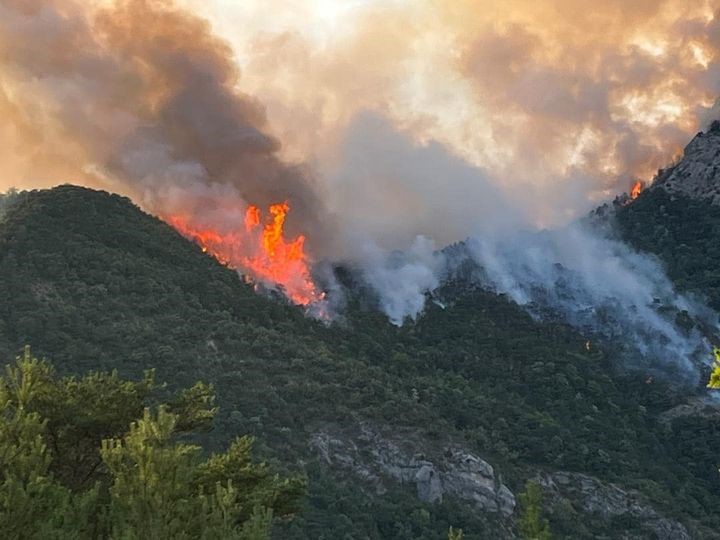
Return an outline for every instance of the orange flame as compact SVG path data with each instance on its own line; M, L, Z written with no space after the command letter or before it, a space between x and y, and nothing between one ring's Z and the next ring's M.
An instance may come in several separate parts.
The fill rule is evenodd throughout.
M639 180L634 183L634 184L631 189L630 194L631 199L634 200L640 195L644 188L643 182Z
M246 209L244 217L244 229L223 233L213 228L195 226L187 216L171 215L166 219L178 232L200 245L204 252L212 254L218 261L233 268L247 270L253 279L281 286L288 298L296 304L306 306L316 303L323 299L323 294L318 291L310 275L310 261L304 250L305 237L301 235L291 241L284 240L284 224L290 205L285 203L271 205L269 209L270 218L261 229L261 212L259 208L251 205Z

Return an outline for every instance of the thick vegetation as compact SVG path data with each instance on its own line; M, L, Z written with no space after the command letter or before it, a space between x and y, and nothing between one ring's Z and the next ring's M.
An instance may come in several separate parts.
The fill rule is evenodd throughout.
M261 540L270 537L273 514L285 516L295 511L304 486L301 479L281 480L271 474L265 465L253 463L250 452L252 439L237 438L226 452L203 458L199 447L177 441L180 434L209 426L215 413L211 388L200 383L179 393L171 403L147 407L154 385L151 372L140 382L123 381L116 373L95 372L81 378L57 377L49 364L32 358L28 349L0 379L0 522L4 538L42 539L123 538L184 538Z
M49 357L63 375L117 369L122 377L142 378L144 370L153 366L169 387L158 390L158 398L170 403L175 392L201 378L215 385L219 407L213 430L194 435L192 441L218 453L240 434L255 435L261 455L286 474L307 473L310 482L301 513L275 530L281 538L365 538L444 539L450 526L463 529L465 539L497 537L498 520L448 498L436 506L419 503L412 487L397 486L381 497L368 492L358 480L326 468L307 447L311 434L327 425L350 429L363 420L391 429L409 429L429 442L461 444L491 462L516 494L539 469L579 471L643 491L666 515L691 523L720 527L717 499L720 483L715 472L720 429L714 421L689 417L661 423L659 414L681 402L664 381L648 382L642 374L619 374L605 352L566 326L539 323L505 298L469 288L447 310L433 305L417 323L396 329L375 311L351 305L345 321L330 327L304 317L299 310L256 294L236 276L168 227L117 196L66 186L54 190L17 194L0 221L0 299L0 354L9 359L29 342L38 354ZM562 515L547 513L554 536L562 538L595 538L599 528L610 538L621 529L569 507ZM133 433L102 435L120 439Z
M637 249L654 254L661 259L669 276L680 290L693 292L707 299L711 307L720 311L720 224L720 206L704 201L681 196L672 196L662 189L653 189L644 193L631 204L617 209L616 218L623 238Z

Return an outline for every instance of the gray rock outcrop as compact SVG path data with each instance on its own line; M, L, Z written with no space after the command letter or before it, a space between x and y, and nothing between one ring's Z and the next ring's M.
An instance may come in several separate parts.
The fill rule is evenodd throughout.
M686 147L682 159L675 165L660 172L655 182L649 189L661 188L671 194L679 194L693 198L710 200L713 204L720 204L720 123L714 122L711 128L705 133L698 133Z
M511 516L515 507L515 496L500 480L491 465L477 456L463 449L452 446L434 449L415 440L384 435L369 425L363 423L358 432L351 435L327 429L313 434L310 444L320 457L327 463L351 472L369 484L379 494L386 492L389 481L415 485L419 499L430 503L439 502L448 496L472 503L477 510L499 514L504 517Z
M582 512L595 514L607 520L617 517L630 517L648 532L648 536L660 540L690 540L691 536L685 526L678 522L667 518L658 513L639 493L623 489L615 484L604 483L597 479L583 474L564 472L557 472L548 474L540 474L538 480L551 506L568 500Z

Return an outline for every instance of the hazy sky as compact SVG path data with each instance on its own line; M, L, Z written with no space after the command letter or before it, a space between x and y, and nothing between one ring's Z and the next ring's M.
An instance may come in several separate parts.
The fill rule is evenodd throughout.
M185 0L188 6L210 19L218 33L231 42L248 91L262 95L272 124L290 157L318 157L323 163L340 159L336 146L363 108L386 116L413 141L438 140L456 154L485 169L505 191L525 199L536 219L553 221L577 212L585 200L597 201L627 187L635 175L648 180L657 169L673 158L702 123L719 94L720 76L717 65L720 34L712 2L659 0L589 2L584 0L456 1L276 1Z
M175 4L159 0L0 0L0 188L44 186L64 182L84 183L133 194L150 209L162 208L189 193L197 200L233 198L260 205L289 197L298 209L289 225L311 232L310 249L341 252L348 238L362 236L388 248L405 247L420 233L443 244L511 221L544 225L562 223L628 187L634 178L650 179L657 168L669 162L708 118L720 90L720 20L713 16L718 3L701 0L514 0L492 1L462 0L180 0Z

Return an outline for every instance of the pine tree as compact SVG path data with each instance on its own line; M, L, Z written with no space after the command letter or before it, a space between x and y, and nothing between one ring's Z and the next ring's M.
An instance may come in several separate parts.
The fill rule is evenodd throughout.
M0 525L3 538L58 539L110 538L135 539L219 539L261 540L269 537L274 516L288 516L296 511L306 483L300 478L279 479L265 464L252 461L252 438L238 438L226 452L203 460L201 447L177 442L177 435L208 428L216 411L212 387L200 383L180 393L167 404L151 409L143 405L154 387L152 372L139 382L124 381L115 373L92 373L81 378L58 378L49 363L35 359L28 350L0 379Z
M531 481L527 481L524 492L519 495L519 499L522 511L519 525L521 537L525 540L551 540L551 535L548 520L542 517L542 491L540 486L537 482Z
M158 538L190 539L195 538L247 538L240 527L238 493L231 480L217 482L213 490L193 487L201 449L193 445L171 443L177 426L178 416L168 412L165 407L160 407L155 415L147 408L142 418L131 425L130 432L121 440L104 440L101 455L114 480L110 490L110 537L131 539ZM253 523L255 538L269 538L270 519L263 519L260 525Z
M47 374L47 367L31 357L27 347L23 357L16 367L7 367L5 377L0 377L0 480L0 529L4 538L93 538L95 528L92 521L98 494L96 487L78 495L54 481L50 468L52 459L45 440L47 422L36 412L32 411L32 404L45 391L43 375Z

